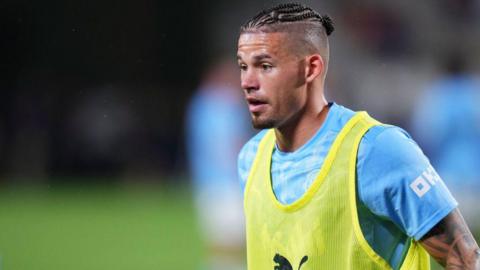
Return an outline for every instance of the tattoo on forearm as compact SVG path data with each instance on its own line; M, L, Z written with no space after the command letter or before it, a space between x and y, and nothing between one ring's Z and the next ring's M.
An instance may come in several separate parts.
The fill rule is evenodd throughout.
M441 264L447 269L469 269L480 270L480 251L477 244L458 210L455 210L447 216L428 233L423 238L421 242L424 247L435 260Z

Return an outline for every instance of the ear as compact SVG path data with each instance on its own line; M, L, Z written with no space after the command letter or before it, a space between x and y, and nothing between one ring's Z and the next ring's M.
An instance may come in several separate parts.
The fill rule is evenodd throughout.
M305 70L305 78L307 83L309 83L313 81L318 77L324 73L324 68L325 68L323 59L321 55L317 54L313 54L313 55L306 56L305 63L306 63Z

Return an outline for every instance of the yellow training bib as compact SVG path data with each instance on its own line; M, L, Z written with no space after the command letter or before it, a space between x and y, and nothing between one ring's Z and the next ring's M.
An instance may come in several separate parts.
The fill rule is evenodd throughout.
M363 135L373 126L380 124L363 112L359 112L341 130L334 142L317 177L303 196L292 204L284 205L278 202L272 189L270 176L271 158L275 143L275 135L273 130L268 131L260 143L245 189L245 207L247 238L248 270L308 270L331 269L337 270L348 269L391 269L388 263L373 251L362 234L357 214L356 197L356 162L358 146ZM428 253L416 242L411 242L408 252L400 269L430 269Z

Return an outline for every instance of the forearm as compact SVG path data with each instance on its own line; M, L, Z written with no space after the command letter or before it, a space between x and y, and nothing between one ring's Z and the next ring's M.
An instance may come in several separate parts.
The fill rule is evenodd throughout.
M454 210L430 231L421 241L422 244L429 254L439 263L445 267L445 269L467 269L480 270L480 250L465 222L458 210Z
M444 242L440 239L430 240L424 241L424 246L433 258L439 263L447 269L471 269L480 270L480 250L477 248L469 246L462 244L458 244L454 241L449 245ZM470 238L467 235L464 239Z

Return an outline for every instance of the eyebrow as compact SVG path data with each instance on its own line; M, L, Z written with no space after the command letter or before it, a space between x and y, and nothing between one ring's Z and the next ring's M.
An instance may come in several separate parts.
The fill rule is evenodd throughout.
M259 61L265 59L270 59L272 58L269 54L263 53L255 56L254 55L254 59L257 61Z
M255 61L260 61L264 59L272 59L272 56L268 55L270 54L263 53L258 55L257 55L253 57ZM242 60L242 57L239 55L237 55L237 60Z

